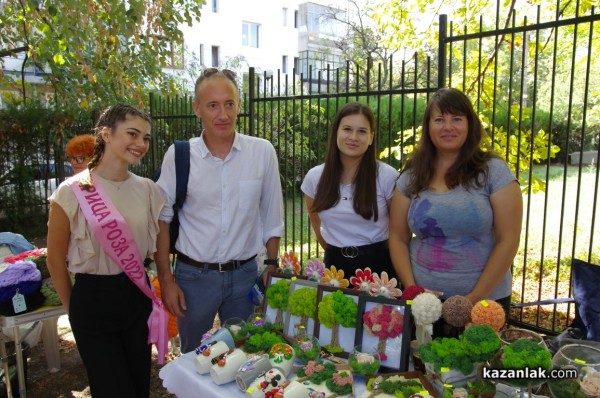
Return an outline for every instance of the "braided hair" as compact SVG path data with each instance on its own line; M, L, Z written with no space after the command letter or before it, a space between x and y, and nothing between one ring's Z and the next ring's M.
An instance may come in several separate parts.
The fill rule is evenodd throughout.
M126 120L128 115L139 117L151 124L151 119L149 115L143 111L130 105L124 104L116 104L106 108L101 112L94 128L95 138L95 144L93 154L87 168L90 170L90 178L80 179L81 188L88 189L94 184L91 180L91 172L99 163L105 151L105 142L101 135L102 130L105 128L115 129L118 124Z

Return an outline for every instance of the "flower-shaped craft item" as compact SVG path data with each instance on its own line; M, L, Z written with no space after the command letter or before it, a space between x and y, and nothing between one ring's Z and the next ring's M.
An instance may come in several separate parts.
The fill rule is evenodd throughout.
M336 287L347 288L349 285L349 281L344 278L344 270L338 270L333 264L329 269L325 269L323 278L321 280L322 283L330 285Z
M279 344L274 344L271 348L269 352L269 357L273 362L277 363L281 363L285 360L289 360L293 357L294 353L291 346L287 344L277 343Z
M400 299L405 300L413 300L417 295L426 291L425 288L417 285L410 285L412 286L405 287L405 288L400 298Z
M474 304L471 310L471 322L474 324L487 324L497 331L499 331L504 325L506 321L506 315L504 309L500 304L493 300L481 300Z
M324 276L325 264L318 259L308 260L306 266L303 271L305 276L310 280L320 282L323 276Z
M366 267L364 270L358 269L355 272L355 276L350 277L350 282L355 290L365 291L370 293L371 285L374 281L373 277L374 275L369 267Z
M370 293L372 296L376 296L388 298L399 298L402 294L401 290L397 288L397 282L396 278L388 278L387 272L383 271L380 278L376 273L373 276L373 281L370 288Z
M382 306L377 306L363 314L363 321L366 330L379 338L377 350L381 359L386 361L387 357L385 353L386 339L390 338L394 338L401 334L403 330L403 326L404 316L390 305L384 305Z
M432 293L424 292L415 297L412 302L412 313L414 317L416 326L416 337L420 346L431 341L431 336L433 332L433 323L441 317L442 311L442 304L440 299Z
M299 263L298 259L295 254L291 251L285 253L281 261L280 267L283 273L297 275L299 275L301 271L301 267Z

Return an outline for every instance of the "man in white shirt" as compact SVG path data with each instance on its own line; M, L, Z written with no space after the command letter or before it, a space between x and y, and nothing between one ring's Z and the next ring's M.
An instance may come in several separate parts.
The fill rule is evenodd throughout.
M175 178L174 145L169 148L163 160L160 177L157 182L165 202L159 220L160 230L155 257L163 302L168 310L177 317L182 352L186 353L199 346L203 334L212 328L217 312L222 323L235 316L246 320L254 310L254 303L247 297L257 277L256 255L264 245L267 251L266 264L273 269L277 266L280 237L283 231L283 203L277 156L272 144L264 139L243 135L235 131L237 116L240 110L240 98L234 72L209 67L196 81L193 107L196 114L202 121L204 129L201 136L190 139L190 173L185 204L179 212L180 230L176 246L178 252L175 272L171 272L169 258L169 224L173 216L172 206L175 200Z

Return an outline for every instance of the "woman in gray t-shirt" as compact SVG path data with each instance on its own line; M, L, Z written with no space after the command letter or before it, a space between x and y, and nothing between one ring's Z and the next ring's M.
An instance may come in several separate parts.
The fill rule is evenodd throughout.
M422 135L416 150L406 164L396 185L397 189L392 200L390 211L390 249L393 262L403 286L418 285L439 293L442 300L454 295L466 296L473 303L483 299L495 299L508 310L511 292L511 265L519 245L522 217L522 198L519 185L506 163L492 152L481 148L484 131L469 99L460 91L448 87L437 91L428 104L424 115Z

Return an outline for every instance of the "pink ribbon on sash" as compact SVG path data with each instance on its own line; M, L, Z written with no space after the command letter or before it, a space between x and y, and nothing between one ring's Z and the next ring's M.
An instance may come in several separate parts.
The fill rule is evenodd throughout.
M79 185L78 178L72 177L71 186L77 198L84 216L101 247L119 266L144 294L152 300L153 308L148 320L149 333L148 338L148 344L156 344L158 353L158 363L163 364L168 348L168 333L167 329L168 317L161 301L156 295L151 284L148 284L143 266L143 259L138 249L132 233L123 217L110 200L109 196L98 181L94 181L94 186L85 191Z

